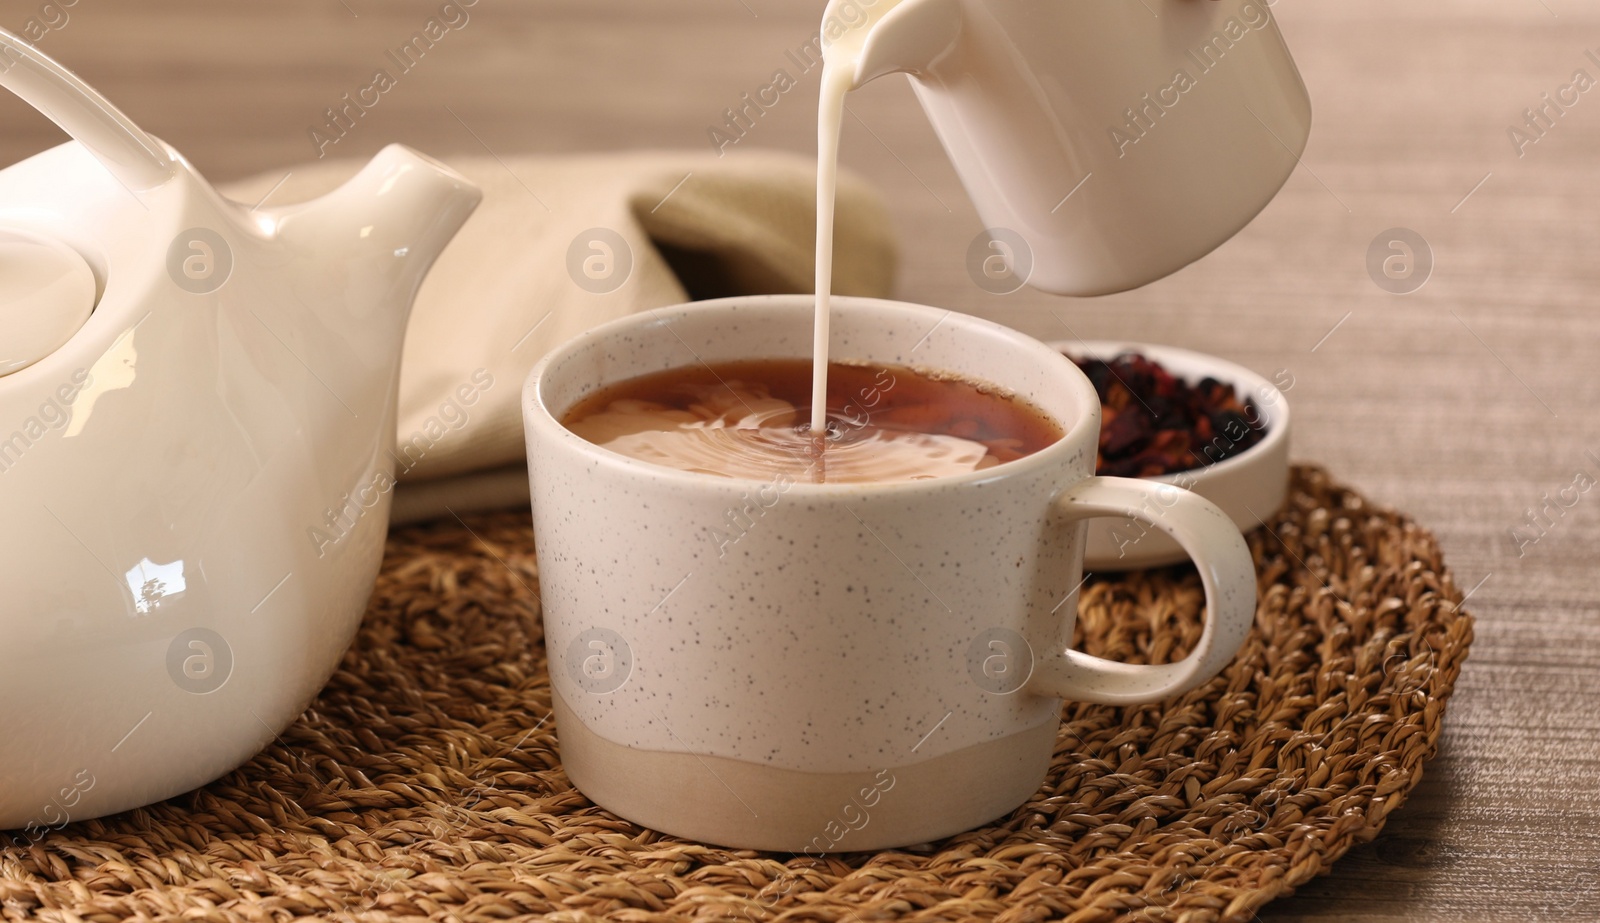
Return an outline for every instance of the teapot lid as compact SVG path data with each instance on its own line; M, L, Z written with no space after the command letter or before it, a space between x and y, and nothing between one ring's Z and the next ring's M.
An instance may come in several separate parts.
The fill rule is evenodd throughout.
M65 344L87 320L95 305L97 284L91 268L80 253L60 241L28 231L0 228L0 376L8 375L41 360Z

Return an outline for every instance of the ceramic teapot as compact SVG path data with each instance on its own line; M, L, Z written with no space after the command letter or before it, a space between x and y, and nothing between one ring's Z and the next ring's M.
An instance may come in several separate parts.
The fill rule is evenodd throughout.
M256 209L224 199L173 149L145 133L75 76L10 33L0 31L0 83L47 115L75 139L0 171L0 588L0 829L25 842L55 826L149 803L200 786L242 764L291 722L328 678L356 631L380 563L391 495L398 370L408 311L425 271L476 206L480 192L440 164L398 145L386 148L343 187L304 205Z
M968 264L998 271L996 293L1027 285L1058 294L1095 295L1130 289L1161 278L1206 254L1242 228L1270 201L1297 165L1310 129L1310 99L1265 0L830 0L820 36L826 60L848 59L855 87L896 71L910 74L913 88L992 238L975 242Z

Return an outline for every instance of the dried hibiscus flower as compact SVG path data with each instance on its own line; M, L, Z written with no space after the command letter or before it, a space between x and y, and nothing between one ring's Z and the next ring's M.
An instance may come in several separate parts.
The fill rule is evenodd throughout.
M1126 352L1110 360L1080 359L1074 361L1093 383L1103 408L1096 473L1109 476L1152 477L1200 468L1240 454L1261 441L1266 435L1266 422L1253 398L1241 398L1232 385L1207 377L1192 385L1140 353Z

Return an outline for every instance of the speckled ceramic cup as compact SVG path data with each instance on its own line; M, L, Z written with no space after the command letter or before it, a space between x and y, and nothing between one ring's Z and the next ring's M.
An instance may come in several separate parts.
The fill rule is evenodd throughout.
M1211 503L1170 485L1093 476L1100 411L1095 391L1072 361L1011 329L949 311L885 301L840 298L833 301L832 355L956 373L1023 397L1053 416L1067 435L1024 459L967 475L890 484L819 484L722 478L658 467L588 443L560 425L560 416L593 390L635 376L691 364L810 355L813 301L806 295L718 300L648 312L599 327L557 348L533 370L523 396L546 639L563 764L576 786L598 804L628 819L673 834L735 847L807 852L873 849L928 841L988 822L1022 804L1043 781L1056 738L1062 699L1120 704L1159 700L1213 677L1235 655L1253 619L1256 578L1239 529ZM1188 658L1166 666L1124 666L1070 650L1087 519L1098 516L1141 517L1177 539L1198 564L1208 603L1204 633Z

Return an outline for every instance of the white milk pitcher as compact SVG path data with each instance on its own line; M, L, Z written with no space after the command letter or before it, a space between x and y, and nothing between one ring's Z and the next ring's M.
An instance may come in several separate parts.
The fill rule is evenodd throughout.
M913 87L985 224L1022 281L1046 292L1085 296L1123 291L1154 281L1205 255L1243 227L1269 202L1297 164L1309 132L1311 103L1265 0L832 0L823 19L823 42L855 53L854 87L894 71L911 74Z

